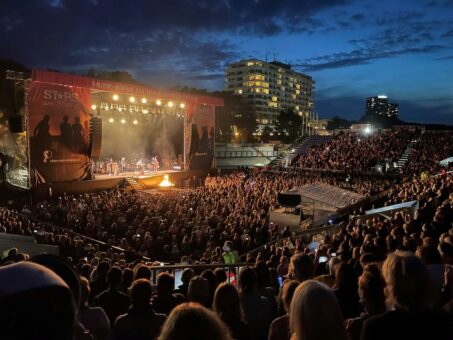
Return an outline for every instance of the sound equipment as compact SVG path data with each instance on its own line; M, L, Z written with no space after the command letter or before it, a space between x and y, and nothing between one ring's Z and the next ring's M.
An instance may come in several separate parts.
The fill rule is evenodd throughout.
M102 139L102 119L98 117L92 117L90 123L90 158L95 161L99 159L101 151Z

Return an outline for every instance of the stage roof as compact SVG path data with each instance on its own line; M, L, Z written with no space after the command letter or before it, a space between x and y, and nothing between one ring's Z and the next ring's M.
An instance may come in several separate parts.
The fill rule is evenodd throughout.
M348 207L366 198L366 196L361 195L354 192L350 191L334 186L322 183L316 183L312 184L308 184L282 193L281 194L287 195L300 195L303 203L304 199L305 198L328 205L337 209L343 209Z

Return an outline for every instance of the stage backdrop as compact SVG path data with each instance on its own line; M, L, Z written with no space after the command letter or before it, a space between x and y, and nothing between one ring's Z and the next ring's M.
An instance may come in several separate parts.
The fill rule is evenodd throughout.
M89 124L90 90L85 88L61 86L37 82L31 82L28 97L29 127L31 166L36 176L38 183L47 183L69 181L75 181L85 179L89 176L90 160L88 155L89 135Z
M189 111L185 120L185 144L188 149L188 157L189 169L207 169L211 168L214 155L215 135L215 108L213 105L197 104Z

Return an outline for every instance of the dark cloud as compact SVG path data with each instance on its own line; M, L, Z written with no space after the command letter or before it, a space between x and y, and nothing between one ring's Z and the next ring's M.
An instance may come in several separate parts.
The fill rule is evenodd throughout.
M448 31L443 34L442 37L453 37L453 29L452 29Z

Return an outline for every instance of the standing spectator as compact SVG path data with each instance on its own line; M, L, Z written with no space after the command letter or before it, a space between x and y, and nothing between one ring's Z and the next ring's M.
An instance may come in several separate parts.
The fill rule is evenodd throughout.
M114 325L116 318L121 314L126 313L128 309L130 304L130 300L128 296L120 291L121 282L122 278L122 272L120 268L115 266L110 269L107 276L107 279L109 287L104 291L100 294L94 298L94 304L103 308L107 315L109 319L111 325Z
M156 314L150 303L152 288L149 280L143 278L134 281L130 289L132 305L127 314L120 315L116 320L114 328L114 340L129 339L148 339L152 340L157 338L159 334L166 317L164 314Z
M372 317L364 322L362 334L362 340L384 339L389 340L411 339L416 340L429 339L444 340L451 339L453 328L451 316L447 316L444 312L433 309L434 302L433 291L433 283L426 267L420 259L411 253L399 251L388 256L383 266L383 275L387 286L385 291L389 307L394 309L384 314Z
M91 288L90 293L89 299L90 301L96 296L108 288L107 277L107 273L108 273L110 269L110 265L107 261L103 261L99 263L99 264L96 268L92 273L93 279L91 280L90 287Z
M164 272L158 275L157 280L157 292L152 298L152 304L155 311L162 314L169 315L173 308L184 301L184 297L180 294L174 294L174 275Z
M227 327L215 313L196 303L185 303L176 307L168 317L165 323L164 323L162 331L158 339L163 340L232 340Z
M232 337L236 340L246 340L250 338L247 325L243 322L243 313L238 292L236 287L229 283L222 283L217 287L214 297L213 309L227 326L230 330Z
M291 260L289 270L289 274L291 279L295 279L300 283L313 278L314 274L314 264L312 258L308 255L304 253L300 253L291 257Z
M362 310L359 300L358 291L357 278L355 274L354 270L350 264L342 263L336 266L336 272L335 276L336 278L334 289L335 296L336 296L344 319L353 318L359 316Z
M284 307L286 314L273 320L270 327L268 336L268 340L290 340L291 335L290 326L290 322L289 314L291 302L295 291L298 286L297 281L292 281L286 280L282 287L282 298Z
M290 313L290 323L292 335L292 340L348 340L347 334L344 328L340 309L335 296L331 290L326 286L314 280L308 280L299 285L295 291L291 302Z
M78 317L81 324L94 336L96 340L108 340L110 335L110 325L109 320L104 310L100 307L90 307L88 303L88 299L90 292L90 288L89 283L87 279L83 277L80 278L81 286L81 298L80 307L78 313Z
M345 326L352 340L360 340L361 331L364 321L370 317L384 313L386 310L384 289L385 287L385 282L377 265L375 264L369 264L364 269L362 274L359 279L359 295L365 310L359 317L351 319L345 320Z
M260 340L261 339L267 339L267 335L272 318L272 306L268 299L258 294L257 289L257 276L254 270L249 267L242 267L239 276L239 286L241 303L243 307L246 321L249 327L250 334L252 334L254 339Z

